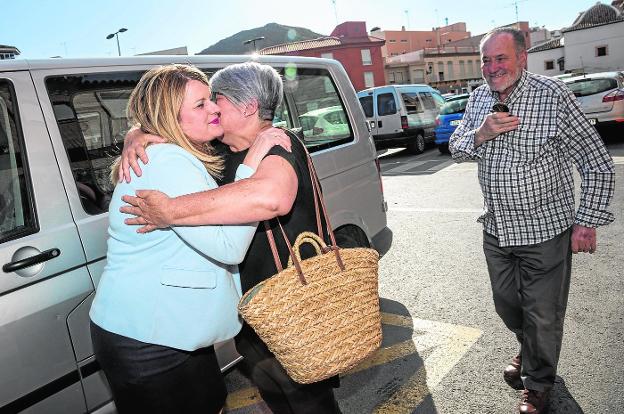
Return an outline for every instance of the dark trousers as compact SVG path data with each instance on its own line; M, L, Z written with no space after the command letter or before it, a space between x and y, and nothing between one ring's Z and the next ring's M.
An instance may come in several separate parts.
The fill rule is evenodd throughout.
M105 373L111 389L117 410L120 414L185 413L194 413L209 414L218 413L224 405L227 393L214 350L212 346L192 352L188 352L162 346L145 343L109 332L91 322L91 334L96 358Z
M333 387L338 386L339 380L337 376L320 382L309 384L299 384L291 379L279 362L249 325L244 323L241 331L236 338L237 351L244 357L243 363L251 379L258 388L263 399L274 414L337 414L341 413L333 392Z
M571 228L550 240L534 245L506 247L500 247L497 238L485 232L483 245L490 277L495 307L498 314L509 329L515 333L520 345L522 360L521 374L525 388L540 391L550 389L554 383L562 342L564 318L567 304L571 273Z

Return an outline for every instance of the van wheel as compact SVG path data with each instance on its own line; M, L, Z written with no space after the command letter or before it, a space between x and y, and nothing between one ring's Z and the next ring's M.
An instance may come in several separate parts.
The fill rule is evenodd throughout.
M450 152L449 148L448 143L444 143L446 144L439 144L438 148L440 152L440 153L445 154L450 154Z
M416 154L420 154L424 152L425 148L425 140L422 134L418 133L415 138L408 143L407 148L410 153Z
M334 231L335 234L336 242L339 247L345 248L366 247L370 247L370 243L366 235L363 230L358 227L354 225L346 225Z

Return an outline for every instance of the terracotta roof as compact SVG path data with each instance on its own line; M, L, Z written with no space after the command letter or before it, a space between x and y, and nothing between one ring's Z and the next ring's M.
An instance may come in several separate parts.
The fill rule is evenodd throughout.
M601 25L624 21L624 17L620 11L620 10L613 6L601 3L597 3L579 15L571 26L561 30L564 32L579 30Z
M552 39L548 41L539 44L527 50L528 53L537 52L563 47L563 38L558 38L556 39Z
M280 44L261 49L258 53L262 55L282 54L285 53L319 48L342 45L342 43L340 39L336 37L322 37L319 38L295 42Z
M360 43L358 44L366 43L377 44L377 46L381 46L386 40L371 36L355 38L345 37L340 38L336 37L324 37L302 41L280 44L264 48L258 51L259 54L264 55L273 55L299 51L351 44Z

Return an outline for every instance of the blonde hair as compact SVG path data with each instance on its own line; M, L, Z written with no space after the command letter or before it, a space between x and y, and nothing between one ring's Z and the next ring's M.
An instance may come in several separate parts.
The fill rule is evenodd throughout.
M224 165L223 160L215 151L210 143L196 144L191 141L182 130L179 121L179 113L184 97L187 83L191 80L195 80L209 86L208 78L205 74L194 66L178 64L172 64L151 69L143 75L132 92L128 101L127 116L130 123L140 126L142 132L160 136L170 143L178 145L189 152L200 160L211 175L215 177L220 177ZM120 157L111 166L111 182L117 183L120 164Z

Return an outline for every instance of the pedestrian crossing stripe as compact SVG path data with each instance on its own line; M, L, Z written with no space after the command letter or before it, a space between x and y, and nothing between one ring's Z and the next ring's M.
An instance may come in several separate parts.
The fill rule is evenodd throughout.
M424 365L413 375L386 401L377 406L374 413L381 414L390 414L411 413L429 394L429 390L438 385L441 381L460 360L481 335L482 331L474 328L446 323L418 319L396 314L382 312L382 324L408 328L413 331L412 339L381 348L374 354L355 368L342 376L346 376L388 363L415 353L421 356L427 355L423 359ZM249 387L229 394L225 405L228 410L240 409L259 403L262 399L256 387Z

